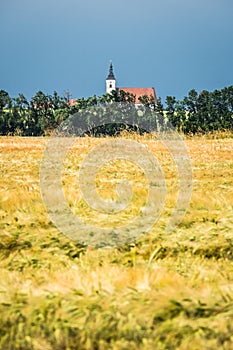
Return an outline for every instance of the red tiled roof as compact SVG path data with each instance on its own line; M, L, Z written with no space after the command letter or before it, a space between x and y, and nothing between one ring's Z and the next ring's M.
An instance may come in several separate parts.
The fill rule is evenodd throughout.
M77 104L77 100L73 99L71 99L66 103L70 106L75 106L73 105Z
M138 104L140 104L139 97L146 95L149 97L151 96L155 99L154 100L156 104L157 100L154 88L121 88L121 87L117 89L120 90L122 90L128 93L135 95L136 99L135 103Z

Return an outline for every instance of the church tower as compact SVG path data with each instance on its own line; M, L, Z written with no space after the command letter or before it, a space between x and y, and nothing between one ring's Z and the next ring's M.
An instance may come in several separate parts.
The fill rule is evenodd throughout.
M111 91L116 90L116 81L113 71L113 67L112 62L110 62L109 73L106 79L106 93L111 93Z

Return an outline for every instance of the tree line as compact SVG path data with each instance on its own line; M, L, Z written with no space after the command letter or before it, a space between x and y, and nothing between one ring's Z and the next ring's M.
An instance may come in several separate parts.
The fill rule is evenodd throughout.
M51 95L45 94L40 90L28 101L26 97L21 93L16 97L12 97L4 90L0 90L0 135L42 136L46 135L51 133L72 116L79 112L80 116L86 117L85 113L81 114L82 111L95 107L105 106L113 102L119 105L130 105L130 112L132 115L132 109L138 110L135 106L135 96L127 92L121 91L103 95L99 97L95 96L77 99L71 104L69 93L60 97L56 91ZM171 124L179 131L189 134L203 133L217 131L233 130L233 85L219 90L215 90L211 92L204 90L199 93L193 88L182 100L178 100L173 96L167 96L164 105L159 97L155 102L153 97L145 96L140 96L141 107L138 108L143 110L143 106L148 107L147 112L144 116L145 122L149 121L153 118L157 119L155 124L163 127L167 122ZM98 129L102 133L113 135L118 129L112 120L114 125ZM102 113L101 117L104 122L104 117ZM91 130L91 121L88 129ZM80 125L83 121L79 118ZM126 124L121 127L127 128Z
M194 89L189 92L187 97L180 101L176 100L176 98L172 96L166 96L166 112L169 120L178 131L183 131L185 134L192 133L192 134L219 131L233 130L233 85L219 90L215 90L211 92L204 90L199 93Z

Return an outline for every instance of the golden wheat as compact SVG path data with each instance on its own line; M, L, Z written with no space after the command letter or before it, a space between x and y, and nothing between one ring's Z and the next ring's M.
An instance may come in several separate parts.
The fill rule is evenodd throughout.
M0 348L6 350L39 349L109 349L164 349L233 349L233 217L233 175L233 142L232 135L223 135L189 138L185 141L192 162L193 176L193 193L189 207L181 224L172 232L164 231L175 202L179 186L176 166L167 149L151 135L143 136L125 134L120 137L130 138L143 144L158 160L165 174L167 193L165 205L161 216L151 231L128 244L110 249L86 247L69 239L59 232L51 221L41 199L39 177L40 164L48 138L0 137L0 167L1 171L0 204L1 230L0 237L0 311L1 315ZM146 182L142 171L130 162L117 161L108 163L99 171L96 182L99 195L106 199L116 199L116 184L120 178L127 179L132 183L134 192L131 205L123 213L117 213L110 217L116 225L123 225L136 216L147 195ZM78 183L77 172L82 161L91 149L105 140L85 137L78 139L65 161L62 181L65 195L73 212L94 225L103 227L109 224L109 215L101 215L89 207L82 198Z

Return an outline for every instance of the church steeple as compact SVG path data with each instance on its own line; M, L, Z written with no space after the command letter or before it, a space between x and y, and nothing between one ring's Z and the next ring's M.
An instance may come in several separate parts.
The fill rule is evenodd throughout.
M113 71L113 67L112 62L110 62L109 73L106 80L115 80L115 77Z
M113 66L111 61L110 63L109 72L107 77L106 80L106 93L111 93L111 91L116 90L116 81L113 71Z

